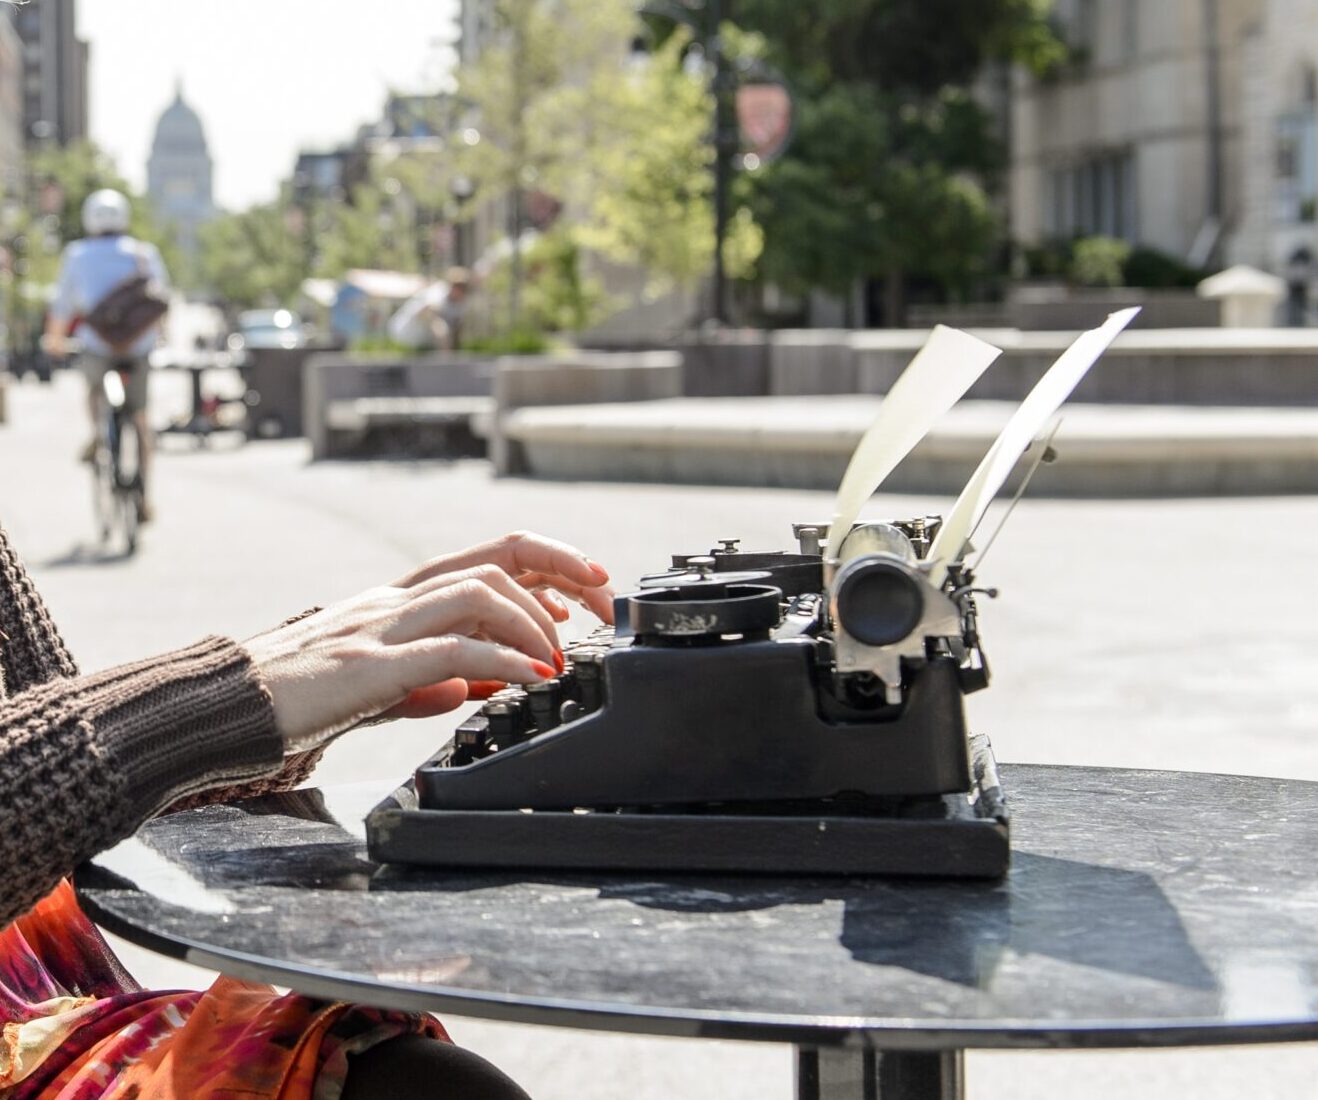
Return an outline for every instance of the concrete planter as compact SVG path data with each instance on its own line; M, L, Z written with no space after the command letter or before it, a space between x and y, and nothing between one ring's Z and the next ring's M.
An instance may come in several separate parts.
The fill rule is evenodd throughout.
M1122 334L1077 389L1071 401L1078 403L1208 406L1318 406L1318 331L1287 329L1205 329L1131 330ZM1022 332L1015 330L985 330L976 334L1004 349L1002 356L969 391L967 398L1020 401L1047 368L1075 337L1075 332ZM857 361L857 393L885 394L927 337L926 331L892 331L858 332L853 338Z
M770 337L769 370L769 394L778 395L849 393L857 392L857 361L853 344L854 331L839 329L776 330Z
M683 388L683 356L677 351L601 352L574 351L550 356L500 357L494 382L495 414L490 425L489 454L499 475L526 473L526 460L515 438L506 431L507 418L517 409L536 406L590 405L602 403L640 402L681 396Z
M678 342L674 348L683 356L683 395L690 397L761 396L770 393L770 334L760 330L732 330L708 334L694 334Z
M334 352L309 356L302 371L302 422L315 460L378 453L419 456L454 453L469 454L475 449L471 425L487 414L486 404L492 404L495 358L451 352L406 359L361 357ZM485 404L475 405L472 399L485 399Z

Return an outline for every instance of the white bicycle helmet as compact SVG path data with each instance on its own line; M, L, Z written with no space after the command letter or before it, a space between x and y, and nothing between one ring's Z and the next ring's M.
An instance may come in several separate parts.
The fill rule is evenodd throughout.
M82 209L82 221L85 232L90 236L125 233L129 228L131 210L128 199L119 191L111 189L101 189L90 194L84 202Z

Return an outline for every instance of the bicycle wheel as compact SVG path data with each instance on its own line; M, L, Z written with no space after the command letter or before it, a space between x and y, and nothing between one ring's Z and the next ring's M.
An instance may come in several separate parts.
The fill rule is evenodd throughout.
M112 415L115 423L113 457L117 522L127 556L132 554L137 550L138 532L144 498L140 461L140 441L135 424L121 409L116 409Z
M96 444L91 463L94 519L101 544L109 544L118 527L117 517L119 508L117 481L110 448L104 438Z

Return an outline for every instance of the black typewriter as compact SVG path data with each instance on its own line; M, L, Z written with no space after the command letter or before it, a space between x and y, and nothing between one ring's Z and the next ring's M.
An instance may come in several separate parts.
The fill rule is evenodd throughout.
M705 555L673 557L671 569L642 577L636 590L615 599L615 621L565 650L565 671L552 680L498 692L458 728L452 740L367 820L370 852L378 861L429 865L923 875L993 877L1005 872L1009 852L1007 814L987 739L968 736L962 695L988 685L989 672L978 634L975 583L968 570L955 566L936 588L924 558L939 526L938 518L855 525L829 569L820 551L827 525L797 525L794 551L746 552L732 539Z
M1016 496L1051 449L1059 406L1139 309L1127 309L1076 338L1016 409L946 516L856 524L861 504L1001 352L974 336L939 326L890 390L846 469L832 523L795 525L795 549L747 553L732 539L704 555L673 557L671 568L647 576L615 603L615 624L568 648L564 671L555 679L497 693L456 730L453 740L367 818L370 855L381 862L440 866L998 877L1009 865L1008 816L989 743L968 733L962 698L988 684L989 672L978 632L977 585L970 565L971 537L1022 455L1036 451Z

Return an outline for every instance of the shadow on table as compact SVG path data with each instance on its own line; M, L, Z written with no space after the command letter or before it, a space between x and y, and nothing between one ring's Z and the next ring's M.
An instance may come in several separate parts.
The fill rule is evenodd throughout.
M630 874L529 871L491 872L375 865L366 857L359 839L340 825L314 789L192 811L186 833L171 840L168 818L156 820L140 836L179 862L208 888L309 885L341 891L458 893L536 883L593 892L600 898L662 911L711 914L842 903L840 943L858 962L899 968L971 987L985 987L1001 961L1011 955L1043 955L1071 965L1204 991L1216 990L1216 979L1194 948L1177 911L1153 877L1145 873L1018 851L1013 854L1010 873L1004 881ZM197 840L206 834L206 819L241 814L245 841L238 850L215 850ZM187 837L186 856L175 844Z
M464 891L530 882L595 890L601 898L627 901L646 908L678 912L739 912L842 901L843 917L839 942L860 962L901 968L968 986L983 987L1004 952L1044 955L1071 964L1209 992L1217 987L1214 976L1193 947L1177 911L1154 880L1146 874L1027 853L1015 853L1009 879L1002 883L914 879L778 879L759 877L666 876L661 879L626 875L517 873L472 875L468 872L384 867L371 878L370 890Z

